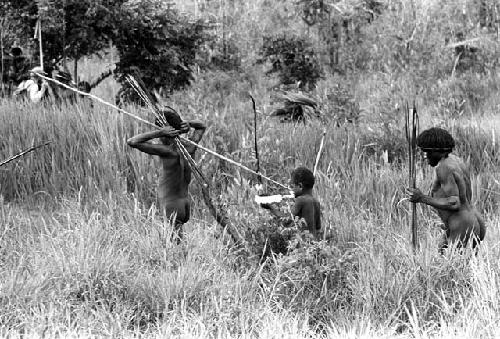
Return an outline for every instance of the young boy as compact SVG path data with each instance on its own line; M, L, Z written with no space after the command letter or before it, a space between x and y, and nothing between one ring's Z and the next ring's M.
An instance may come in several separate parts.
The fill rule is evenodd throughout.
M181 122L178 130L169 127L140 134L126 140L128 145L141 151L151 155L156 155L160 157L162 168L158 188L158 196L161 209L165 217L173 217L176 234L180 240L183 235L182 225L190 219L190 200L188 194L188 187L191 181L191 170L186 160L175 144L174 138L178 136L182 133L187 133L192 127L194 131L190 138L193 142L198 143L201 139L206 129L205 124L200 121L194 120ZM190 144L183 143L188 153L194 158L197 147ZM157 138L162 142L158 144L154 144L150 141ZM157 119L156 124L162 126ZM165 112L166 115L172 112Z
M295 197L294 204L291 209L291 213L293 217L297 217L304 220L306 228L314 237L316 239L320 239L321 219L320 202L313 196L312 192L315 181L313 173L308 169L304 167L297 167L291 174L290 186L294 193ZM274 216L281 218L286 218L290 215L284 213L274 204L261 204L262 208L269 209Z

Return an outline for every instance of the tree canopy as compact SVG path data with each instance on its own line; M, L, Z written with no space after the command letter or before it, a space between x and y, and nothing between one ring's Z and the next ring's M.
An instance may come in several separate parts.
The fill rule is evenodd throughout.
M191 78L191 66L194 62L197 45L204 36L204 27L201 22L191 21L176 11L170 2L151 0L138 1L132 0L0 0L0 7L11 27L6 43L7 47L17 40L22 46L27 46L35 54L37 40L32 36L38 19L42 21L44 66L50 70L65 57L76 60L82 57L100 53L112 43L116 47L120 58L115 72L119 80L127 73L138 70L147 86L152 89L172 91L188 84Z

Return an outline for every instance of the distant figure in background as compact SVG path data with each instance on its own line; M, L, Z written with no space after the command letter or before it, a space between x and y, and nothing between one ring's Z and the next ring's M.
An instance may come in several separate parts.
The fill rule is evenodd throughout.
M313 196L313 189L315 182L314 174L308 169L304 167L298 167L291 173L290 186L294 193L295 199L294 204L291 208L291 216L295 218L296 217L304 223L304 229L310 232L316 240L320 238L321 222L321 210L319 201ZM288 224L291 224L290 215L284 213L274 204L261 204L261 207L267 209L275 216L279 218L285 219Z
M417 144L426 155L427 160L430 166L435 168L436 176L429 196L425 195L417 188L408 188L407 192L411 202L427 204L435 208L443 223L442 229L446 232L438 250L443 253L450 243L456 243L459 247L466 246L471 239L473 249L484 239L486 231L485 223L479 213L471 204L472 193L470 175L469 171L463 161L458 156L451 154L456 142L447 130L435 127L424 131L417 137Z
M158 195L161 209L166 217L170 217L174 219L174 232L177 237L178 243L183 237L183 224L187 222L190 218L190 200L188 194L188 187L191 181L191 170L186 160L176 145L174 139L182 133L187 133L192 128L193 132L190 138L194 143L198 143L202 138L205 132L206 128L205 124L197 120L180 121L179 129L168 127L140 134L130 138L127 141L128 145L141 151L151 155L156 155L160 157L162 168L158 188ZM191 144L183 143L188 153L194 158L195 152L197 148ZM169 118L174 113L178 116L176 112L170 109L163 110L164 118L173 126L177 125L170 123ZM159 139L160 143L154 144L150 141L153 139ZM163 126L158 119L155 123L159 126Z
M38 72L43 75L47 75L40 66L37 66L32 69L29 74L29 79L21 82L13 94L16 97L20 97L25 94L30 101L34 103L39 103L46 95L49 87L48 83L44 79L40 79L37 75Z

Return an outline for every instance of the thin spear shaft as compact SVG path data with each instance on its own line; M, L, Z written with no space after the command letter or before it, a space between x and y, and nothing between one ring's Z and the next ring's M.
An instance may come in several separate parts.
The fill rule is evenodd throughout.
M256 161L256 172L259 173L260 171L260 161L258 149L257 126L257 117L256 104L254 98L250 95L251 101L252 99L252 104L254 115L254 145ZM258 179L261 184L262 184L262 177L259 176Z
M155 128L161 128L146 120L124 110L98 97L86 92L81 91L61 82L49 77L42 75L44 74L36 73L41 78L54 83L67 89L79 94L90 98L95 100L124 114ZM190 140L180 135L179 138L188 143L218 158L234 165L248 172L256 175L281 187L288 191L290 189L288 187L260 173L258 173L243 165L231 159L217 153Z
M317 169L324 145L324 139L326 134L326 130L324 130L323 133L320 143L320 145L316 158L313 171L313 174L316 175Z
M53 141L49 141L45 143L40 145L34 146L22 151L19 153L0 163L0 167L5 165L14 160L24 155L37 149L47 145L51 143Z
M412 117L412 138L411 142L412 158L412 171L411 182L412 188L416 188L416 171L415 167L416 163L416 155L417 151L416 147L417 147L416 143L418 122L418 118L416 106L415 102L413 102ZM416 203L412 203L412 243L415 251L418 247L417 220Z
M416 188L416 171L415 167L416 161L417 147L416 143L418 124L418 116L415 101L413 104L410 117L410 108L407 101L405 107L405 132L407 140L408 154L408 184L410 188ZM416 203L412 202L411 205L410 215L411 225L411 240L414 251L416 251L418 247L417 218Z
M2 96L5 96L4 76L5 69L4 62L4 54L3 35L3 22L4 21L0 22L0 43L1 63L1 69L0 80L0 84L2 87Z

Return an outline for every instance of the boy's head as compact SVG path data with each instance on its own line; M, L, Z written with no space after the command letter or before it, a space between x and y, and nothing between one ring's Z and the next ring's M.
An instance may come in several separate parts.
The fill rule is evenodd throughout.
M314 187L315 179L313 173L305 167L302 166L295 169L291 174L291 178L290 183L292 187L291 187L294 192L295 196L300 196L305 191L310 190Z

